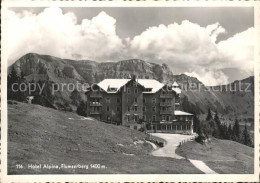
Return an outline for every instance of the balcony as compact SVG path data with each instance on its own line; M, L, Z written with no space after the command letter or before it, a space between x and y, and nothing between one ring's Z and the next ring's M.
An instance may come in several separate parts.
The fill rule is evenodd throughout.
M90 106L102 106L102 103L98 102L90 102Z
M160 94L160 98L173 98L173 95L171 94Z
M160 102L160 106L171 106L171 102Z
M162 110L161 109L160 114L172 114L174 112L170 111Z
M180 98L175 98L175 104L180 104Z
M101 111L90 111L90 114L97 114L97 115L101 114Z
M102 98L102 94L98 93L91 93L90 96L90 98Z

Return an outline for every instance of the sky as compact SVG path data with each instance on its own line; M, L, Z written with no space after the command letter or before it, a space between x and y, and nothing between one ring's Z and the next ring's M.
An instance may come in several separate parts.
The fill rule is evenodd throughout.
M27 53L31 52L50 55L62 58L93 60L99 62L116 61L134 58L141 59L150 62L169 65L174 74L184 73L190 76L196 77L205 84L211 86L230 83L235 80L244 78L253 75L254 37L254 13L253 8L231 7L208 7L200 8L196 7L188 8L177 7L171 8L139 7L99 8L73 7L75 8L44 7L42 8L9 8L6 21L8 42L6 46L7 48L9 65Z

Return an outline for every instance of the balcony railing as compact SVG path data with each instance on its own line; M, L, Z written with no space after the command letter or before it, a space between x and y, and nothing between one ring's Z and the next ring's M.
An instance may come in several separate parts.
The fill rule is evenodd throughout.
M171 94L160 94L160 98L172 98L174 96Z
M172 111L161 110L160 113L161 114L172 114Z
M98 93L91 93L90 96L92 98L102 98L102 94Z
M90 111L90 114L101 114L101 111Z
M102 106L102 103L98 102L90 102L90 106Z
M171 106L171 102L160 102L160 106Z

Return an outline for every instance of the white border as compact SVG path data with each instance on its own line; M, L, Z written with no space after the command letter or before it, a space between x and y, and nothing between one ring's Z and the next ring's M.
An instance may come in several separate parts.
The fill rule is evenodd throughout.
M225 1L215 1L205 2L197 1L187 2L183 1L173 2L163 1L159 2L151 1L147 2L143 1L139 2L119 1L104 1L100 2L86 1L67 2L63 1L62 2L56 1L57 2L43 1L4 1L2 4L2 8L1 12L2 16L1 22L2 34L1 46L2 44L1 67L1 85L2 83L1 92L1 132L2 136L1 141L1 181L5 183L14 182L45 182L49 181L54 182L76 182L85 181L98 182L102 181L111 182L118 181L116 182L134 181L151 182L168 181L181 182L194 181L199 182L203 181L212 182L218 182L222 181L229 182L235 182L239 181L254 182L259 181L259 63L260 59L259 54L260 47L259 45L260 41L259 37L260 33L260 3L252 1L248 2L242 1L233 2ZM254 7L255 33L257 38L255 41L255 49L254 53L255 59L254 65L255 87L255 149L254 174L215 174L217 175L209 174L88 174L90 175L82 174L49 175L7 175L7 88L4 86L7 86L7 57L5 54L5 47L4 42L9 41L5 39L6 32L4 32L5 19L4 15L7 7L48 7L48 6L71 7L210 7L214 6L223 7Z

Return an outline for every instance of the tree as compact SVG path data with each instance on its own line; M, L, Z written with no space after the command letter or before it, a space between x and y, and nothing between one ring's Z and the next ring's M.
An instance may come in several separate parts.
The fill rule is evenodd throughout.
M228 131L228 139L231 140L232 134L232 128L231 124L229 124Z
M28 96L28 92L27 87L28 84L24 76L23 72L21 72L21 78L18 74L14 67L15 66L12 66L10 74L9 74L7 79L8 95L8 99L20 101L25 101L27 96Z
M215 121L217 126L220 127L221 123L218 115L218 111L217 110L214 117L214 121Z
M239 142L240 140L240 129L237 117L235 120L235 123L233 127L232 140Z
M196 142L201 143L203 143L205 139L206 139L204 134L203 131L201 123L199 119L197 117L197 123L196 132L198 136L195 138Z
M10 74L8 75L7 82L8 91L7 93L8 99L15 100L19 99L18 98L18 95L17 94L13 89L17 90L18 89L19 91L19 88L13 88L13 84L19 84L20 79L14 67L15 66L12 66ZM18 87L17 85L16 87Z
M194 132L198 132L198 128L200 124L199 125L200 122L196 114L197 113L194 113L193 120L193 130Z
M213 119L212 116L210 108L209 107L207 116L206 120L209 121L209 120Z
M82 100L82 98L78 90L76 89L72 91L70 97L71 101L72 99L72 104L77 106L81 104L80 103Z
M252 146L252 142L250 136L250 134L249 134L247 129L247 125L245 123L245 127L243 131L242 139L241 139L243 144L248 146Z
M77 108L77 111L76 111L78 115L85 116L87 116L87 110L86 105L82 100L80 104Z

